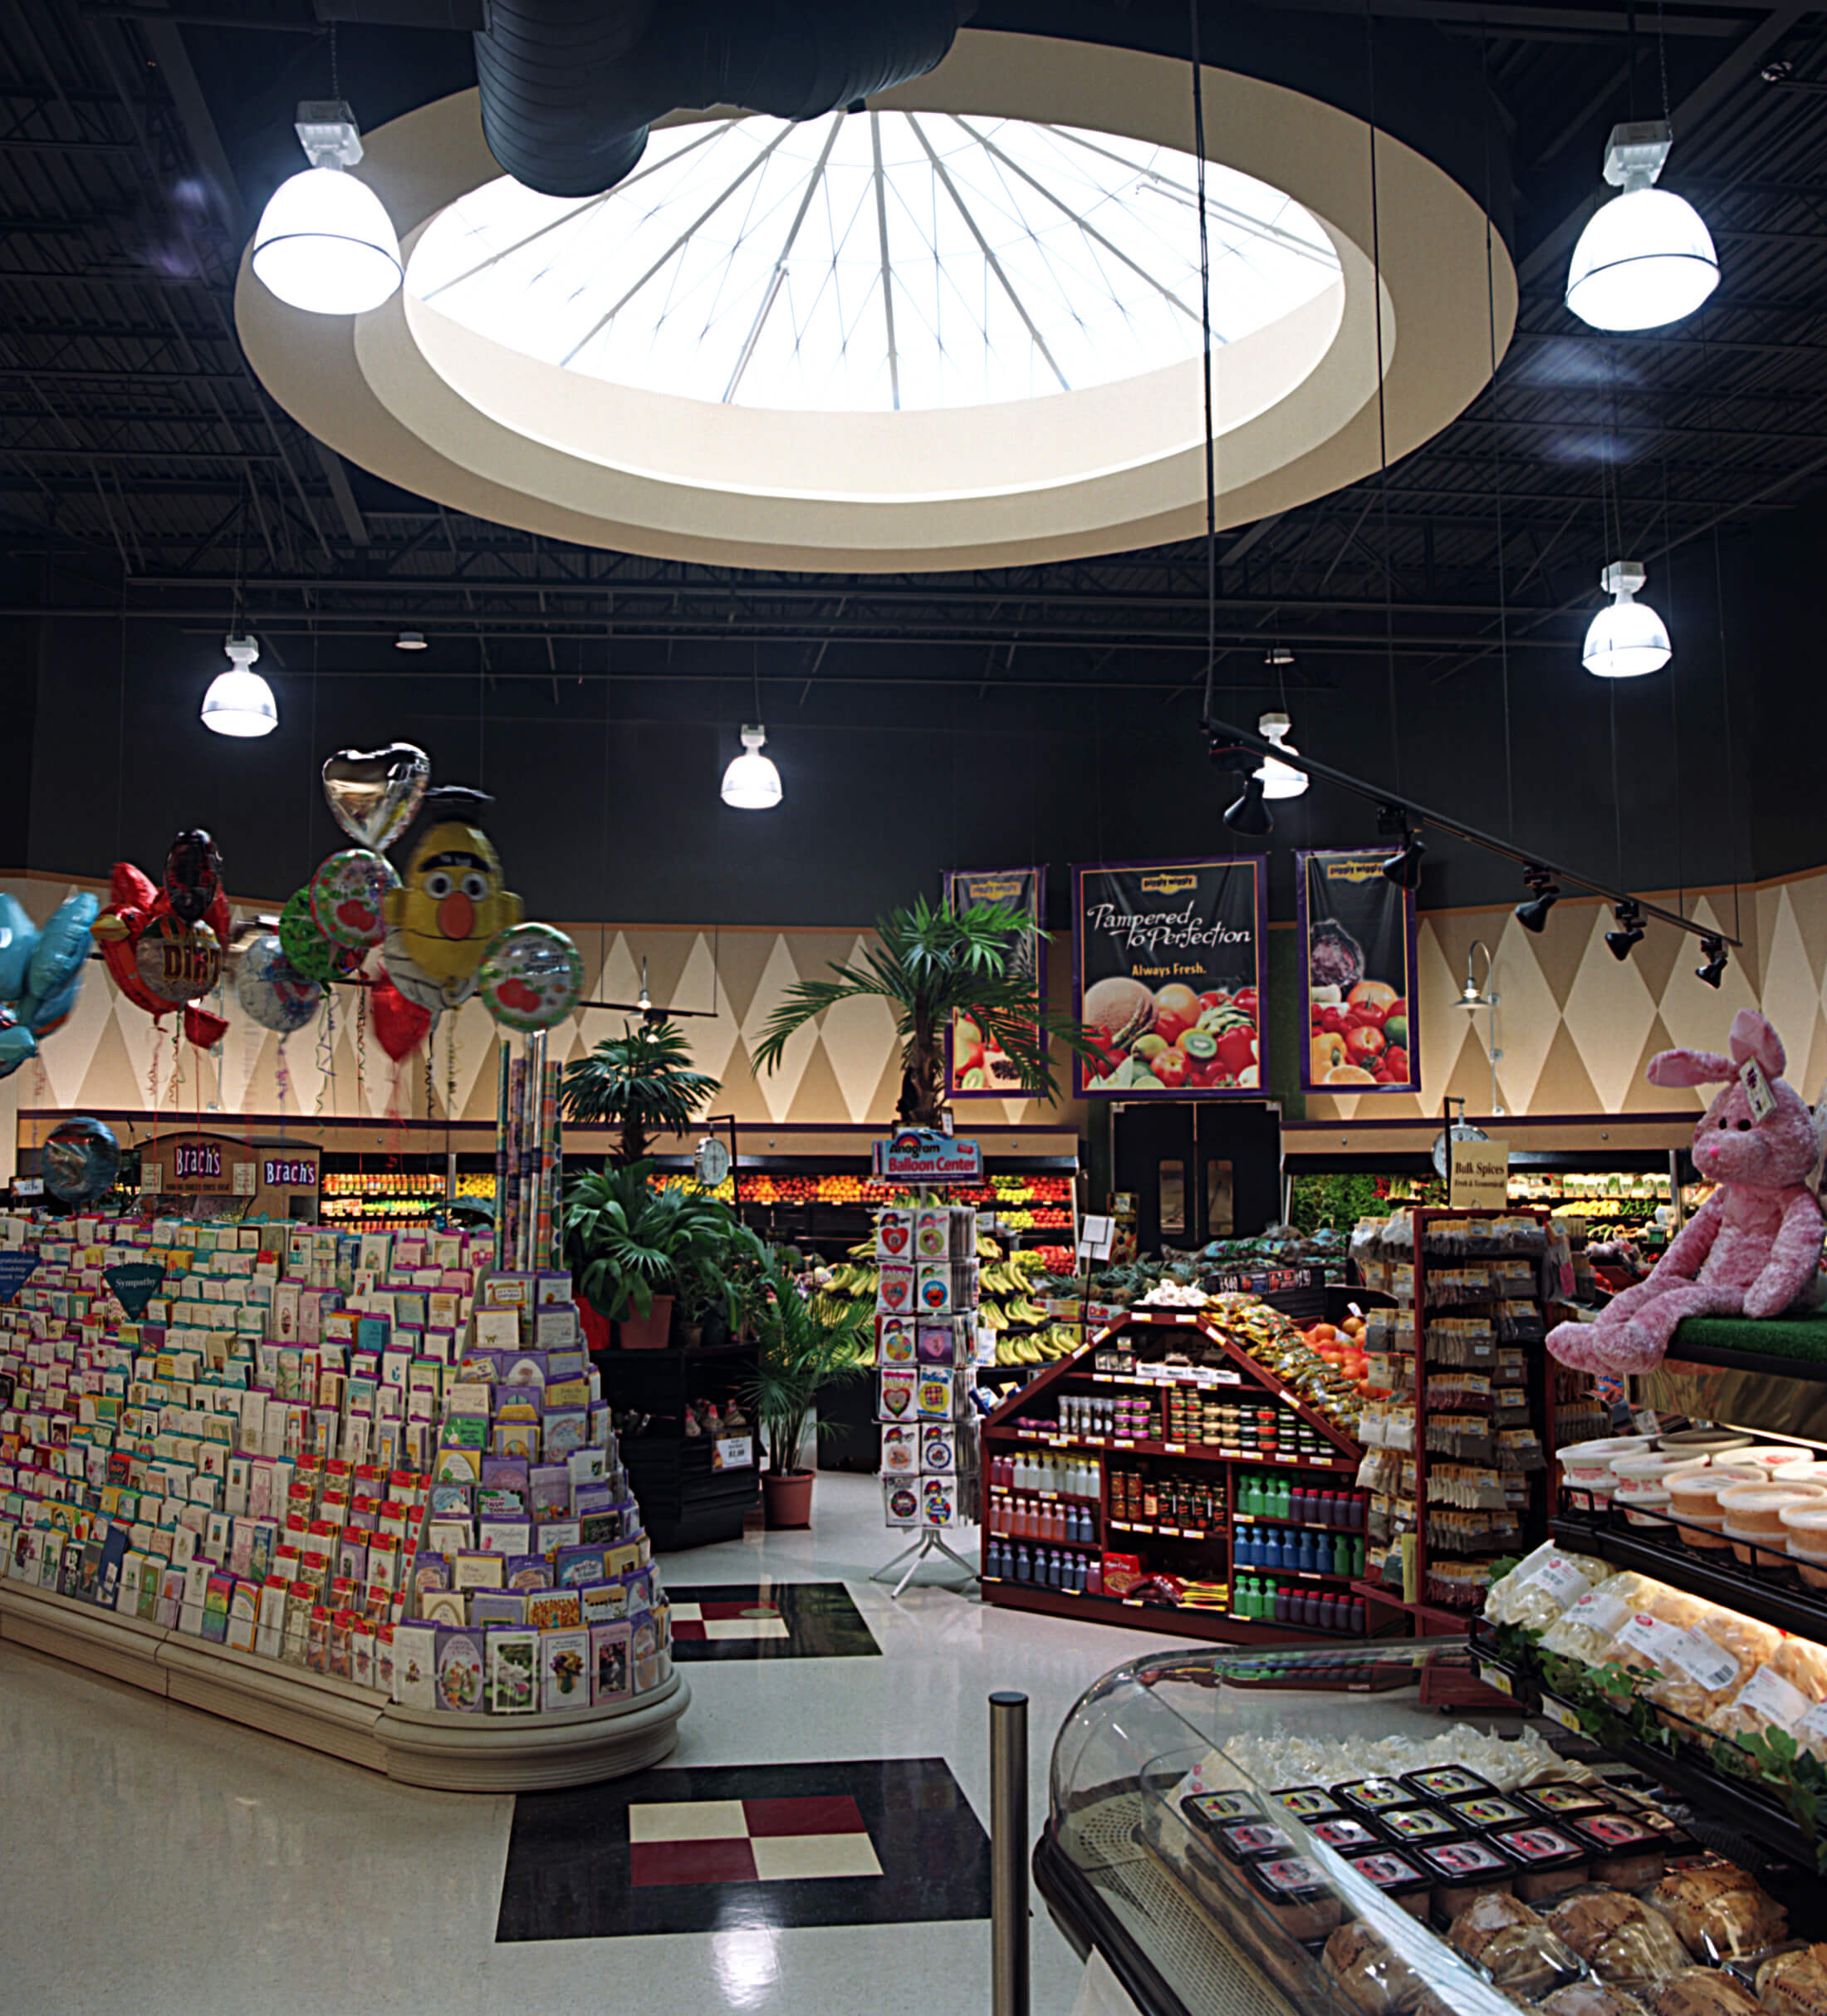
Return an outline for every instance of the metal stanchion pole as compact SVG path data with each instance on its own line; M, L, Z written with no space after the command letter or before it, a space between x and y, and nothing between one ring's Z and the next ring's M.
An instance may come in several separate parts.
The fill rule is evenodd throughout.
M1020 1692L1001 1691L990 1695L991 1838L992 1955L992 2016L1030 2016L1027 1780L1028 1768L1027 1695Z

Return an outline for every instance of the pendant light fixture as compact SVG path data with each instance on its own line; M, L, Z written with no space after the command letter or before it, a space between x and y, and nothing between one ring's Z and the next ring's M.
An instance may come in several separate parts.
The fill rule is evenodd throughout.
M1226 809L1222 816L1224 824L1230 831L1249 836L1262 837L1273 831L1273 818L1265 802L1266 790L1260 770L1246 777L1242 795Z
M1307 791L1310 781L1305 771L1271 757L1266 757L1261 766L1253 774L1262 784L1263 796L1271 800L1297 797ZM1264 714L1259 719L1258 732L1278 749L1296 754L1300 753L1287 738L1292 724L1286 714Z
M1610 563L1601 571L1601 585L1614 599L1611 606L1601 608L1588 627L1581 660L1587 671L1601 679L1629 679L1649 674L1662 669L1672 658L1672 646L1666 626L1653 608L1633 598L1646 582L1646 571L1639 562L1624 561Z
M1608 140L1603 172L1605 181L1621 190L1591 217L1575 248L1568 277L1565 306L1589 326L1607 331L1632 331L1659 327L1683 319L1698 308L1718 284L1720 269L1712 242L1702 218L1682 196L1654 187L1671 150L1672 130L1667 120L1614 125Z
M1605 933L1605 941L1614 959L1621 962L1628 958L1636 945L1643 940L1644 934L1640 910L1637 903L1626 901L1615 906L1614 914L1616 929Z
M1716 989L1719 988L1728 962L1728 949L1723 939L1715 934L1702 937L1702 945L1705 963L1695 970L1696 975L1705 983Z
M765 728L758 725L746 725L740 730L743 753L732 759L724 773L721 790L722 802L737 809L769 810L781 803L784 793L776 763L761 753L766 742Z
M273 731L279 724L276 701L267 680L252 669L260 655L257 641L250 635L228 635L223 647L231 662L231 669L215 676L203 700L200 717L203 725L218 734L239 738L260 738Z
M404 268L397 235L381 201L370 188L346 172L363 158L359 130L348 103L335 99L299 103L295 130L311 166L285 181L269 200L257 229L251 260L252 271L277 297L294 308L323 314L350 315L370 311L390 298L401 285Z
M1544 930L1549 912L1560 898L1560 890L1549 871L1533 866L1526 868L1525 880L1532 893L1531 898L1516 906L1514 915L1525 929L1537 935Z

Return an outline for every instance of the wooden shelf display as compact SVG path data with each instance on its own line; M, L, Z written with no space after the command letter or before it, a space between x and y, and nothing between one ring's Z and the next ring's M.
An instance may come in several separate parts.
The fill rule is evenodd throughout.
M1193 1309L1146 1309L1127 1313L996 1408L982 1427L982 1598L992 1605L1245 1645L1362 1636L1369 1621L1366 1602L1349 1586L1363 1567L1364 1495L1355 1489L1360 1445L1230 1338L1215 1315ZM1172 1350L1198 1362L1166 1366L1143 1354ZM1130 1350L1136 1361L1122 1373L1103 1369Z

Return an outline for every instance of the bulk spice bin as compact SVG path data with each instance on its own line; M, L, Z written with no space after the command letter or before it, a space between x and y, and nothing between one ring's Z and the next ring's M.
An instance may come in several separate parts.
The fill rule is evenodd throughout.
M992 1604L1242 1643L1364 1634L1367 1606L1351 1585L1363 1574L1366 1499L1356 1487L1361 1448L1345 1428L1284 1381L1270 1366L1286 1319L1252 1297L1221 1295L1202 1307L1137 1307L997 1408L982 1426L982 1600Z
M1052 1750L1048 1817L1033 1857L1036 1884L1058 1924L1082 1952L1095 1944L1146 2016L1512 2016L1519 2005L1551 2016L1810 2016L1827 1986L1827 1911L1811 1860L1780 1856L1594 1744L1492 1695L1448 1720L1423 1705L1428 1673L1463 1646L1459 1640L1261 1654L1234 1650L1166 1653L1118 1669L1081 1698Z

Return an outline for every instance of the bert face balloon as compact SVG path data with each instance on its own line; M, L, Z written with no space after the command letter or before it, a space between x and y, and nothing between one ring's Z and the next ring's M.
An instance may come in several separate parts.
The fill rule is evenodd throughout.
M421 998L406 982L416 979L436 988L443 1006L455 1007L473 991L482 952L497 935L522 921L524 909L518 895L504 889L502 866L487 834L463 817L438 818L416 839L400 886L385 893L386 969L409 998Z

